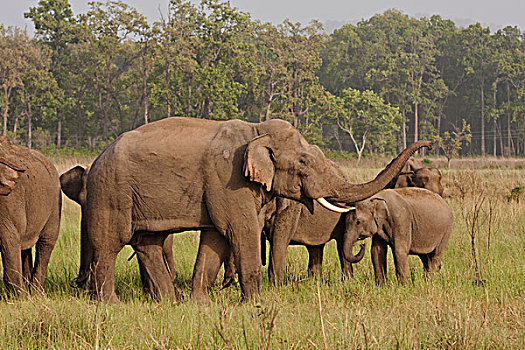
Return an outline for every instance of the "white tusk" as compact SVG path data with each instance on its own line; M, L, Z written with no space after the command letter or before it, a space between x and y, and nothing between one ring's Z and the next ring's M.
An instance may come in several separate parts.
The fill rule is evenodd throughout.
M332 204L328 202L325 198L321 197L316 199L319 204L320 204L327 209L338 213L345 213L355 209L355 207L339 207Z

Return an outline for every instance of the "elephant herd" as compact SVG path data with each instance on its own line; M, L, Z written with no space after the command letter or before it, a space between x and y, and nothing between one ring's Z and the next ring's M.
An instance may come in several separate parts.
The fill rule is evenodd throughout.
M372 260L377 282L382 283L386 278L386 247L391 245L398 279L405 280L408 276L408 254L419 255L427 272L434 272L438 268L452 228L452 213L442 196L441 175L437 169L424 168L410 157L421 147L431 148L431 142L419 141L409 146L371 181L363 184L349 184L336 164L326 158L319 148L309 144L290 123L276 119L260 123L249 123L237 120L214 121L180 117L163 119L122 134L100 154L89 168L74 167L59 177L53 165L37 152L15 145L5 138L0 138L0 248L4 269L4 281L9 292L19 294L34 290L42 290L50 255L58 236L62 191L81 206L81 260L76 284L81 286L88 282L92 298L104 301L118 301L114 286L115 260L124 245L131 245L136 252L143 289L155 298L178 298L179 293L174 286L173 234L189 230L200 230L200 240L192 281L192 300L209 301L208 290L216 279L221 265L225 265L225 285L229 285L237 272L243 300L260 296L261 263L266 257L265 250L266 239L270 242L269 278L275 284L282 284L286 250L289 244L306 245L309 253L309 273L321 274L324 244L335 238L343 273L352 275L352 264L363 259L364 247L355 255L352 250L357 241L372 237ZM34 245L36 249L34 266L31 249Z

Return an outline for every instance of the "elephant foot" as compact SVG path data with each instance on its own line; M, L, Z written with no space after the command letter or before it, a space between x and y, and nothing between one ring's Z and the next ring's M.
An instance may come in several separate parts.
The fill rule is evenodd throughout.
M206 305L206 306L211 304L211 300L208 294L206 293L196 291L192 291L191 296L191 300L197 304Z
M99 303L112 304L116 304L120 303L120 301L116 294L114 292L108 296L109 295L102 295L95 292L92 292L90 298L92 302Z

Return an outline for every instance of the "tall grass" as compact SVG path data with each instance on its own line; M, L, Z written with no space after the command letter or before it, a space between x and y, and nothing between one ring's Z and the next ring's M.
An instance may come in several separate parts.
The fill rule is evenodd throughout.
M480 348L525 349L525 201L509 201L507 197L511 190L525 181L525 170L512 168L485 169L474 170L443 170L445 196L455 215L454 229L442 262L443 266L433 279L426 279L418 257L410 257L412 281L404 286L396 282L392 258L389 252L388 282L383 288L375 285L370 260L366 258L356 266L354 279L342 280L334 241L326 247L322 281L309 280L307 273L307 253L304 247L292 247L288 249L285 284L278 289L268 284L267 268L263 267L262 302L241 304L238 285L221 291L218 282L211 293L212 305L202 306L189 301L192 271L198 244L198 232L189 232L176 235L174 247L177 277L175 283L186 299L183 303L154 302L146 298L141 291L136 260L127 261L132 249L126 248L119 256L116 269L116 289L122 303L109 305L90 302L85 291L70 287L69 282L76 275L79 259L79 231L80 209L75 203L65 199L60 238L51 259L45 288L47 297L33 296L26 299L7 299L4 287L0 286L0 348L10 349L57 348L114 348L195 349L280 348L309 349L334 348L447 348L467 349ZM373 178L377 172L375 163L372 168L354 169L345 164L344 170L352 181L357 182ZM481 192L484 197L473 244L468 218ZM88 165L92 159L53 159L60 173L77 164ZM482 277L478 279L473 259L473 246L477 256L477 265Z

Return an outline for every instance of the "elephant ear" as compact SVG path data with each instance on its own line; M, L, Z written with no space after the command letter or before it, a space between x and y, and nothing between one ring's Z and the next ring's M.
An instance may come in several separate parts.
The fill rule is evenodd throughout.
M429 170L435 174L438 178L440 181L442 177L440 170L439 172L439 169L435 168L434 168L429 168Z
M80 166L76 166L60 176L60 181L62 190L66 196L76 202L76 203L80 204L79 196L82 189L82 179L85 169Z
M270 135L267 134L256 137L249 142L244 155L244 175L248 177L252 181L261 183L265 187L267 191L271 190L275 172L275 168L270 147Z
M380 197L374 197L372 198L373 208L373 216L379 231L383 225L384 222L386 221L390 214L389 213L388 207L385 199Z
M4 164L14 170L19 172L23 172L27 170L27 166L24 161L24 158L27 156L21 147L15 145L6 137L0 137L0 163Z

